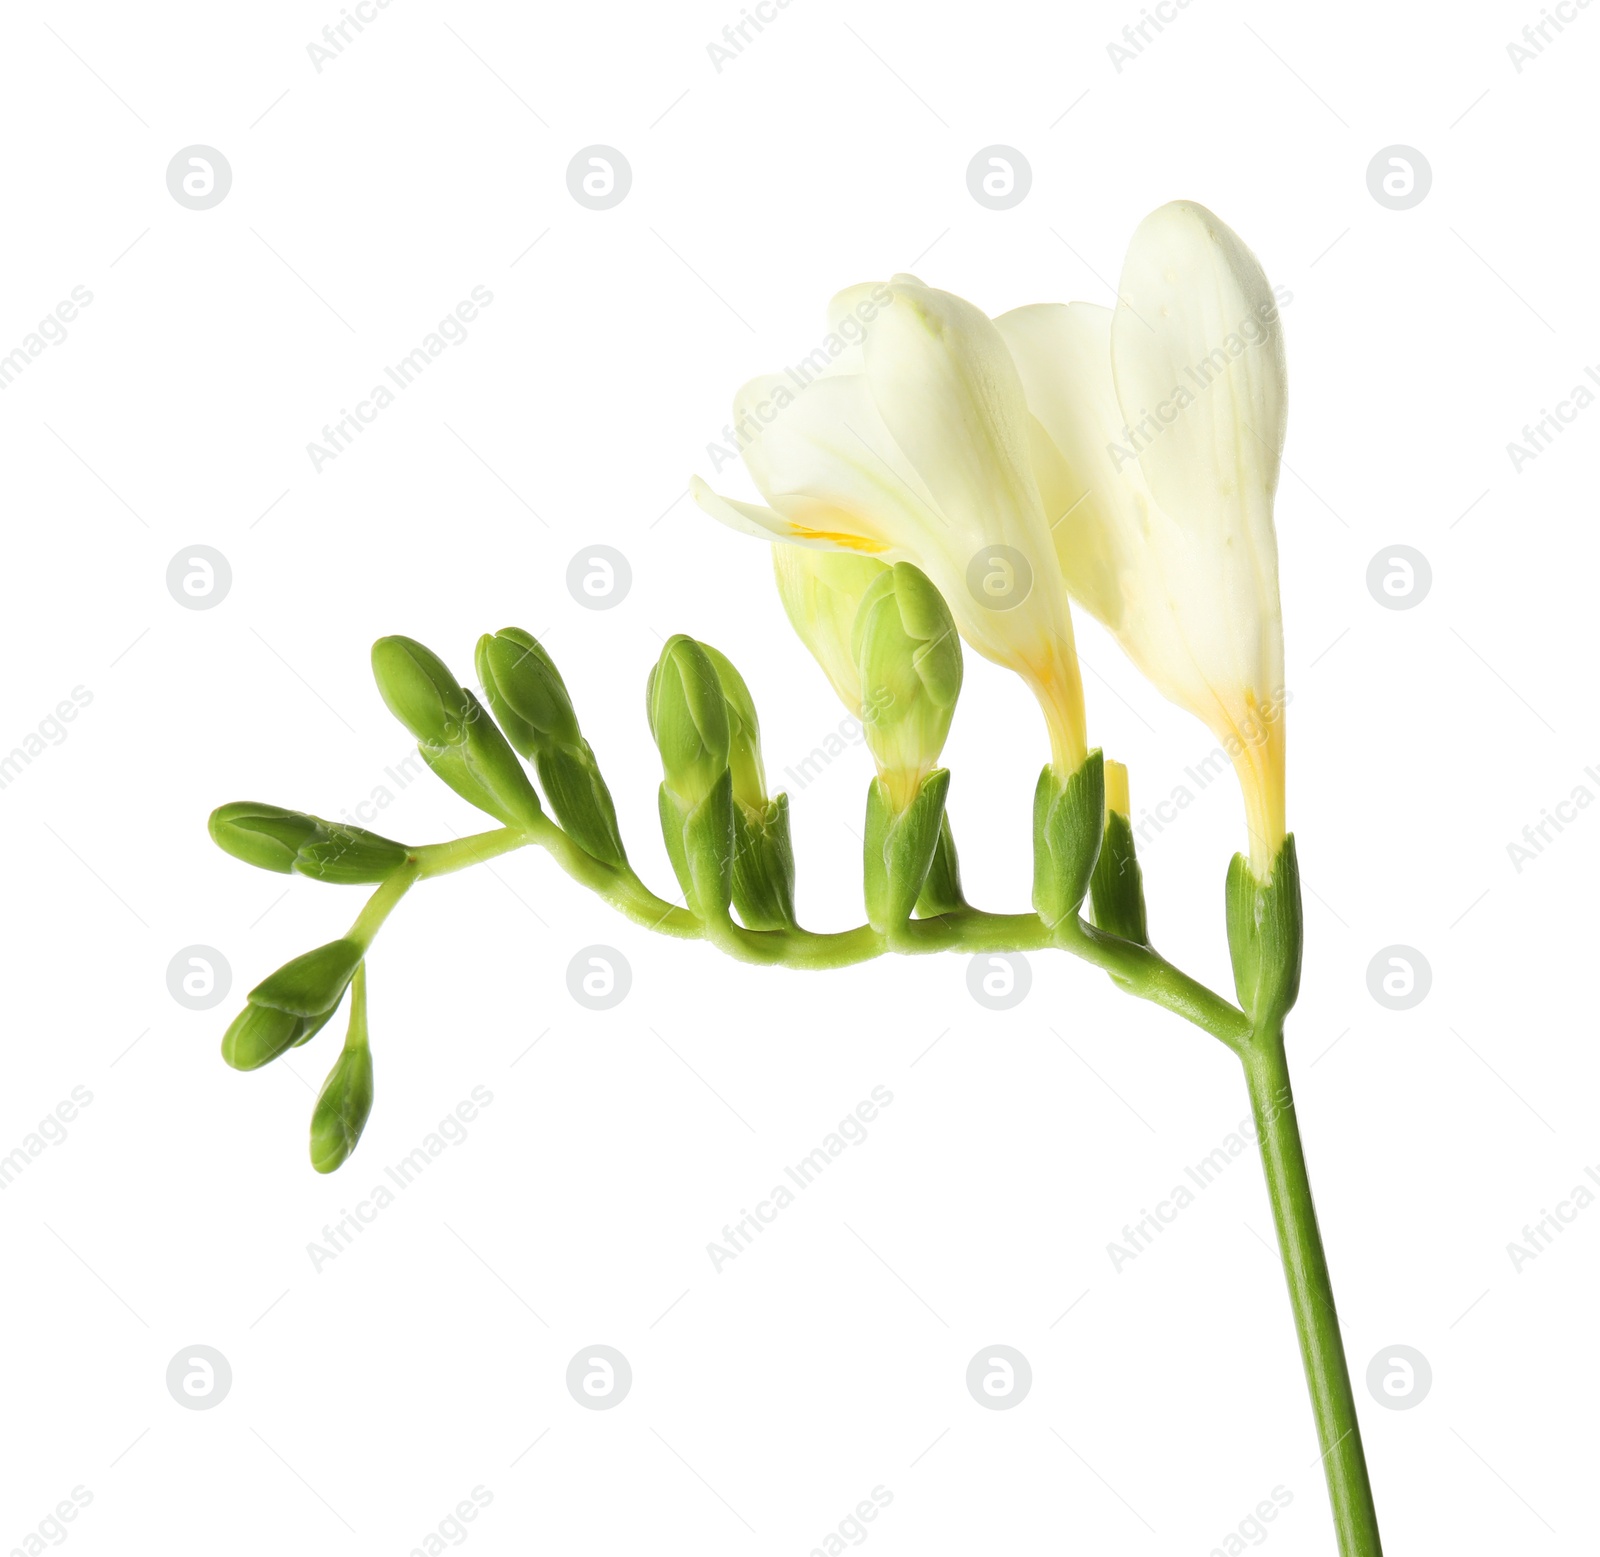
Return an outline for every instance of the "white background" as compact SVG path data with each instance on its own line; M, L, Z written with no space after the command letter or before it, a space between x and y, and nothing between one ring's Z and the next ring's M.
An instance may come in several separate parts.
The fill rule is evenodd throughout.
M329 1180L306 1163L308 1111L340 1030L251 1076L224 1067L217 1040L248 988L283 960L344 930L362 893L252 872L209 844L207 811L246 797L342 816L389 788L379 830L417 844L475 830L474 813L430 779L397 791L384 774L409 748L370 684L366 646L383 632L415 634L467 675L477 634L515 622L541 634L566 675L643 873L667 889L642 684L665 634L686 629L731 653L759 698L772 777L792 789L804 919L822 929L856 922L866 754L856 747L803 790L783 778L843 713L779 614L763 549L707 521L683 495L742 380L811 351L833 289L907 268L988 308L1110 295L1129 233L1159 203L1193 197L1234 225L1284 287L1292 414L1278 511L1290 689L1290 808L1307 883L1307 968L1289 1049L1385 1533L1392 1553L1590 1550L1600 1208L1517 1273L1505 1248L1600 1162L1591 974L1599 813L1586 811L1518 873L1506 847L1600 763L1592 680L1596 409L1518 474L1505 447L1596 364L1593 84L1600 20L1585 10L1519 75L1505 51L1537 6L1277 8L1197 0L1118 73L1106 51L1139 6L792 4L719 73L707 54L738 5L453 8L395 0L318 73L306 52L337 6L7 7L1 353L81 285L94 300L0 395L7 584L0 750L22 744L78 686L93 700L1 793L8 976L0 1154L81 1085L94 1100L0 1195L6 1257L0 1546L19 1545L77 1485L94 1499L64 1531L77 1552L407 1553L480 1486L493 1500L465 1531L473 1551L807 1553L880 1486L894 1497L865 1533L876 1552L1208 1553L1280 1485L1293 1495L1265 1542L1283 1556L1334 1551L1317 1450L1259 1168L1246 1156L1120 1275L1105 1248L1246 1115L1242 1078L1223 1047L1063 958L1038 956L1021 1006L983 1010L955 957L812 976L747 968L621 922L532 851L418 890L370 956L378 1104L355 1158ZM1046 744L1021 685L973 655L947 761L970 895L995 909L1026 906L1029 796ZM1227 990L1221 883L1243 821L1231 778L1209 788L1143 851L1155 940L1180 965ZM1136 813L1170 793L1214 745L1079 614L1093 740L1131 765ZM705 1246L879 1085L895 1097L860 1144L719 1275ZM494 294L467 336L320 474L306 447L478 285ZM480 1084L494 1102L348 1251L315 1270L306 1248ZM633 1390L612 1412L580 1410L563 1383L569 1358L597 1342L630 1358ZM980 1410L963 1385L969 1358L999 1342L1030 1358L1033 1390L1013 1411ZM226 1355L234 1383L215 1410L182 1411L164 1386L168 1359L197 1343ZM1427 1356L1434 1383L1415 1410L1381 1409L1363 1382L1368 1359L1399 1343ZM565 587L569 560L597 542L626 554L634 583L617 609L583 610ZM1365 587L1369 560L1399 542L1430 559L1433 588L1415 610L1383 610ZM234 581L215 610L181 610L164 583L169 560L198 543L225 554ZM225 954L233 990L213 1011L187 1011L166 990L172 956L197 943ZM568 995L568 961L599 943L632 965L629 998L598 1014ZM1028 158L1030 196L998 213L968 195L968 161L997 142ZM625 153L633 189L601 213L567 193L568 161L597 142ZM1368 162L1396 142L1425 153L1432 192L1398 213L1367 192ZM1403 1013L1368 994L1368 962L1395 943L1426 955L1432 991ZM226 155L232 191L204 212L167 193L167 163L195 143Z

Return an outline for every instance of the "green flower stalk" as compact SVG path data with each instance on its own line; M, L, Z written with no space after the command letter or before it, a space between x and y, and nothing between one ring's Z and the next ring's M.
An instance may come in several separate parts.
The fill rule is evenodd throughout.
M649 674L645 709L662 765L659 820L686 907L651 892L627 862L612 802L558 670L532 635L512 627L480 639L475 661L488 709L415 639L384 637L371 651L378 689L442 781L502 824L479 835L414 848L280 807L240 802L212 813L211 834L226 851L259 868L376 888L346 934L292 960L256 986L222 1041L228 1064L250 1070L313 1038L353 988L350 1030L313 1109L310 1154L319 1173L349 1159L373 1104L364 967L379 927L414 883L531 845L645 929L709 944L750 964L829 970L893 954L1068 953L1214 1037L1240 1062L1254 1119L1342 1557L1381 1557L1381 1538L1286 1059L1283 1028L1299 992L1303 929L1296 842L1287 829L1282 631L1273 507L1288 400L1276 298L1253 254L1207 210L1177 201L1140 224L1117 287L1118 308L1037 304L996 319L906 276L836 298L832 317L865 320L857 349L773 421L738 406L736 423L763 427L741 450L765 504L694 493L723 522L772 542L783 609L863 733L877 769L868 789L863 858L867 923L820 933L797 922L787 796L769 796L755 700L725 654L678 633ZM1177 968L1151 946L1125 769L1089 746L1069 601L1096 614L1154 686L1213 730L1239 773L1247 845L1227 871L1224 905L1237 1005ZM962 639L1032 689L1044 714L1051 752L1033 793L1033 912L988 912L965 901L946 803L952 775L939 765L963 683ZM1208 363L1208 382L1159 437L1130 452L1120 444L1187 361ZM517 754L535 764L549 816Z

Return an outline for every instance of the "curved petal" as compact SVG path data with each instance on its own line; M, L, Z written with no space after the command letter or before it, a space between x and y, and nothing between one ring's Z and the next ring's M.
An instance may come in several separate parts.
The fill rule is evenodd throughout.
M1244 518L1269 530L1286 424L1286 369L1277 302L1258 261L1233 231L1202 206L1181 200L1159 208L1139 224L1125 258L1111 334L1111 362L1123 421L1144 437L1140 463L1153 495L1178 520L1212 526L1220 536Z

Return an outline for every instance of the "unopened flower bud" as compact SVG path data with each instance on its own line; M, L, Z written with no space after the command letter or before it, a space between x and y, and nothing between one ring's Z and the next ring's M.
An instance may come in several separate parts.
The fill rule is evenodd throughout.
M708 797L730 765L730 729L726 703L718 675L705 651L691 638L679 633L668 641L647 683L647 709L652 734L661 753L666 785L678 799L692 808Z
M947 737L962 682L963 667L960 641L945 601L924 574L912 564L901 562L879 577L864 596L852 631L852 647L861 678L865 737L888 789L891 806L901 812L912 803L925 777L934 769Z

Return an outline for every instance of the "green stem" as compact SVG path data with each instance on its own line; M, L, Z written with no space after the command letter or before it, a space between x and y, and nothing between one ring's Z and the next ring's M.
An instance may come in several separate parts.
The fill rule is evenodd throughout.
M368 947L386 919L413 884L420 878L420 869L414 858L384 881L375 891L349 930L347 938Z
M1320 1443L1341 1557L1381 1557L1382 1547L1328 1267L1318 1226L1298 1125L1280 1027L1256 1034L1242 1052L1263 1166Z

